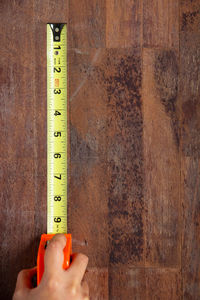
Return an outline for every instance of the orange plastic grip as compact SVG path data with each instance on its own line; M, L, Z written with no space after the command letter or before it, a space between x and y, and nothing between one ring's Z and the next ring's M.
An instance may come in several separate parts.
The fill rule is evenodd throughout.
M47 241L51 240L55 234L42 234L39 247L37 259L37 284L38 286L42 278L44 271L44 260L45 250L47 245ZM65 248L63 250L64 256L63 269L65 269L69 268L70 264L70 257L72 253L72 241L71 234L65 234L66 238L67 239Z

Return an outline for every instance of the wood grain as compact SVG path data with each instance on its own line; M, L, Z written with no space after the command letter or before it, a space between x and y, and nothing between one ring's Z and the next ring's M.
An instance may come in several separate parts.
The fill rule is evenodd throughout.
M180 94L182 109L181 146L182 150L181 163L182 192L183 220L182 255L182 265L183 289L184 299L198 299L200 294L200 289L199 285L200 277L200 262L199 258L200 248L200 241L199 237L200 232L199 228L200 220L199 175L200 139L200 135L199 131L200 125L199 109L200 111L199 103L200 91L199 93L200 83L199 77L200 69L200 33L186 31L181 33L180 46L181 44L180 63Z
M2 3L3 14L1 17L3 34L0 41L5 46L1 48L1 67L0 76L1 80L0 123L1 138L0 149L1 164L0 168L1 204L0 220L1 230L1 243L0 247L1 259L1 268L0 299L10 299L14 289L16 280L16 275L22 267L33 265L35 260L32 248L35 237L34 232L35 191L34 184L34 125L33 121L34 115L34 82L31 77L34 71L34 61L29 58L34 56L33 10L32 5L24 3L21 7L19 1L12 3ZM14 19L13 16L17 9L19 12ZM24 37L21 31L26 35L26 40Z
M179 0L166 0L162 1L156 0L143 0L143 47L151 47L155 48L160 47L178 48L179 46Z
M74 251L83 251L90 256L89 267L107 267L108 263L108 223L107 219L108 213L107 197L106 192L107 188L106 157L105 159L106 149L106 140L105 136L106 130L106 103L104 93L96 81L97 77L94 73L94 68L102 58L101 49L87 49L87 51L80 50L78 51L74 49L69 52L69 74L71 74L71 79L69 84L70 92L69 98L70 104L70 153L71 157L70 166L69 203L69 229L73 234L75 240L74 245Z
M143 53L143 107L144 129L144 148L145 190L145 200L146 216L145 221L146 249L146 264L152 266L152 265L174 267L180 265L180 247L181 229L180 218L181 214L180 207L180 167L179 144L180 137L179 128L179 111L177 102L178 90L178 62L175 51L169 50L153 50L144 48Z
M110 265L124 265L136 263L140 263L143 259L143 236L144 232L143 225L143 212L144 208L143 189L143 152L142 131L143 125L141 104L141 53L140 49L112 49L107 52L99 71L107 94L108 125L107 128L108 141L107 146L107 154L108 174L109 178L108 185L108 215L109 231L110 253Z
M189 1L185 0L181 0L180 3L180 31L194 31L198 32L200 27L200 5L199 0Z
M69 19L69 33L70 31L69 43L70 47L75 48L94 48L105 47L105 20L106 16L105 11L106 0L92 0L94 1L86 0L69 0L69 12L70 10Z
M109 298L108 281L108 268L98 268L94 267L96 268L88 268L84 280L85 280L90 283L90 298L93 299L100 300L102 299L107 300L111 298Z
M82 252L89 256L89 263L85 278L89 282L91 300L143 300L156 299L195 300L200 299L200 241L199 237L200 209L199 170L200 136L199 78L200 52L199 1L173 0L168 1L132 0L119 1L109 0L59 0L1 1L1 19L2 29L0 54L0 188L0 224L1 228L0 259L0 299L12 299L17 274L21 269L35 266L40 236L46 229L46 22L64 22L68 23L69 148L68 219L69 230L73 237L73 252Z
M125 1L121 0L117 1L113 0L107 0L106 4L106 48L137 47L141 45L142 27L142 1L136 0L137 1L129 0Z
M130 300L149 299L147 300L161 299L165 300L172 299L178 300L181 299L181 273L179 269L167 268L140 268L128 267L124 268L122 267L120 268L111 268L110 273L110 299L125 299Z

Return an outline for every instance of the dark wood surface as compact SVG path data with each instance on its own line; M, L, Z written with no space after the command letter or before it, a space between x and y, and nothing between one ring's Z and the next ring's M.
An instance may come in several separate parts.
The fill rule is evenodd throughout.
M57 0L1 0L0 113L0 185L1 189L0 232L0 299L11 299L15 285L17 273L22 269L34 266L41 233L46 232L46 22L68 22L69 127L70 134L68 218L69 230L73 236L73 250L82 252L90 257L87 275L92 300L173 299L200 300L200 105L199 100L200 92L200 0L194 0L122 0Z

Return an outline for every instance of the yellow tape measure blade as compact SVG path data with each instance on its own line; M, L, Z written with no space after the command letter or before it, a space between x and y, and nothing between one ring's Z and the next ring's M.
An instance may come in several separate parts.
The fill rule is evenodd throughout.
M66 24L51 24L47 24L47 233L67 233L67 28Z

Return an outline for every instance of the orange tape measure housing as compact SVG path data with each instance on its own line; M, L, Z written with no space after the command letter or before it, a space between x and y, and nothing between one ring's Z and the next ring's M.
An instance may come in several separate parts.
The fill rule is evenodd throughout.
M37 259L37 284L38 286L42 278L44 271L44 260L45 250L47 245L47 241L51 240L55 234L42 234L39 247ZM70 264L70 257L72 253L72 241L71 234L65 234L66 238L67 239L65 248L63 249L64 257L63 265L63 269L65 269L69 268Z

